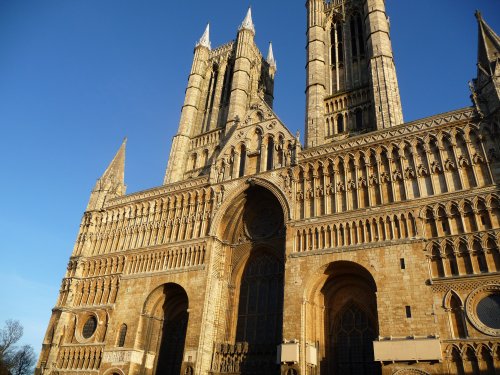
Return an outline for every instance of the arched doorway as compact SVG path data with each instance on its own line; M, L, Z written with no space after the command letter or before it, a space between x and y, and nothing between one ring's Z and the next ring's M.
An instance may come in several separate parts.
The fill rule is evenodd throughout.
M374 361L373 342L378 335L378 325L376 299L376 286L372 277L366 269L354 263L343 261L332 263L325 272L329 277L321 290L324 306L324 338L323 349L324 357L321 363L321 373L332 375L368 375L381 374L380 365Z
M279 368L275 363L277 345L282 341L283 288L283 265L281 260L274 255L260 250L248 260L241 282L240 287L236 336L236 342L247 342L249 346L249 359L242 364L241 375L254 374L276 374Z
M153 368L150 374L165 375L176 375L180 374L186 337L188 318L188 298L184 289L176 284L170 283L161 286L154 290L147 299L144 310L145 328L145 351L156 354ZM143 373L150 373L146 369ZM144 368L150 367L143 364Z
M282 341L285 237L284 222L284 210L279 201L269 190L256 184L251 184L244 192L233 200L231 205L226 211L221 223L220 232L222 238L231 250L231 282L229 296L229 309L231 318L228 322L228 333L225 339L238 345L246 343L248 350L238 367L240 375L274 375L279 373L279 367L276 363L277 347Z

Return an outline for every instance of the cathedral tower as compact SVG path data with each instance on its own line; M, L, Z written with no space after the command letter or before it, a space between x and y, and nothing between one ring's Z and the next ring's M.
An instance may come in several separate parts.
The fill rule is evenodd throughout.
M273 101L274 77L277 72L271 45L267 60L263 57L254 41L255 29L252 18L251 9L249 9L238 31L236 40L216 48L211 48L208 26L195 48L193 62L189 78L177 134L173 139L169 162L164 180L165 184L179 181L188 178L208 174L220 151L236 126L241 121L253 102L261 100L272 109Z
M308 0L306 4L308 16L307 36L306 137L306 147L313 147L340 139L350 134L391 127L403 123L402 112L389 32L389 24L383 0L332 0L328 2L321 0Z

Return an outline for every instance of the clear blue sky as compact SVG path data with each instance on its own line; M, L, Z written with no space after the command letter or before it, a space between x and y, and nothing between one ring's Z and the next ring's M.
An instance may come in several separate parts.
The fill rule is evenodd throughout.
M234 39L249 3L232 0L217 1L113 0L0 0L0 141L1 175L0 194L3 213L0 217L0 325L7 318L19 319L25 328L24 342L33 345L38 352L77 233L90 191L119 146L124 136L128 136L126 171L128 193L161 185L169 151L171 139L176 130L195 43L202 33L206 23L210 21L213 47ZM405 117L408 121L470 105L467 82L476 74L477 26L473 13L478 7L492 27L500 33L500 2L496 0L386 0L391 21L392 39ZM305 1L252 0L257 43L266 53L268 41L272 40L278 65L275 89L275 111L292 131L303 130L305 66Z

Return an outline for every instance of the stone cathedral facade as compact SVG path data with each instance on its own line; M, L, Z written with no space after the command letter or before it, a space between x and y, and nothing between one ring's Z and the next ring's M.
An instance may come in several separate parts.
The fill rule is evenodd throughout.
M126 195L124 180L125 142L93 189L47 330L36 371L37 375L203 375L483 374L500 373L500 170L500 39L478 13L478 76L470 83L473 106L408 123L404 123L384 0L307 0L307 66L305 140L290 132L273 111L273 83L277 69L271 45L265 58L254 43L255 30L250 10L239 28L235 41L212 49L208 27L196 46L178 130L173 142L163 186Z

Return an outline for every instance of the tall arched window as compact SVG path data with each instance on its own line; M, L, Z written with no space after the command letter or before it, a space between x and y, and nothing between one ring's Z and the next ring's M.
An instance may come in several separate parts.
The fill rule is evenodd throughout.
M356 126L356 130L360 131L363 127L363 114L362 110L358 108L355 112L355 118Z
M239 177L241 177L245 175L246 156L247 156L246 149L245 145L241 145L240 159L239 172Z
M206 101L205 107L204 122L204 131L206 132L211 130L210 127L211 120L217 86L218 77L219 71L218 65L214 63L212 70L208 87L208 91Z
M191 158L192 160L192 170L196 169L197 165L197 154L195 153L193 153Z
M360 14L357 14L356 19L357 17L357 25L358 31L357 29L358 34L359 52L361 57L364 57L365 52L364 39L363 25L362 22L363 22L361 17Z
M277 374L278 368L275 362L277 345L281 342L282 334L283 288L283 268L279 259L272 255L265 253L259 253L251 258L247 264L241 281L236 336L236 342L248 342L250 356L256 359L257 363L250 360L243 364L242 374ZM258 364L258 369L254 368Z
M341 65L344 61L343 42L343 38L342 25L339 21L336 25L337 35L337 41L338 61Z
M358 55L357 41L356 32L357 31L355 17L352 17L350 23L351 43L352 57L357 59Z
M330 50L331 58L331 65L335 66L337 64L336 51L336 37L335 24L333 24L330 31L330 38L331 46Z
M373 341L376 337L372 324L367 315L360 307L355 304L350 304L340 313L331 333L332 344L335 374L376 374L377 368L373 359Z
M221 100L223 105L227 105L229 102L231 90L232 82L234 67L234 62L231 60L229 60L226 68L222 89L222 100Z
M126 324L122 324L119 332L117 344L118 347L122 347L124 346L127 332L127 326Z
M274 154L274 140L272 137L268 137L267 156L267 161L266 170L270 170L273 168Z
M342 114L338 114L340 115L337 115L337 133L340 133L344 132L344 120Z
M466 338L466 333L464 323L463 313L463 309L462 305L460 301L456 295L452 295L450 302L450 320L452 328L452 333L454 338Z

